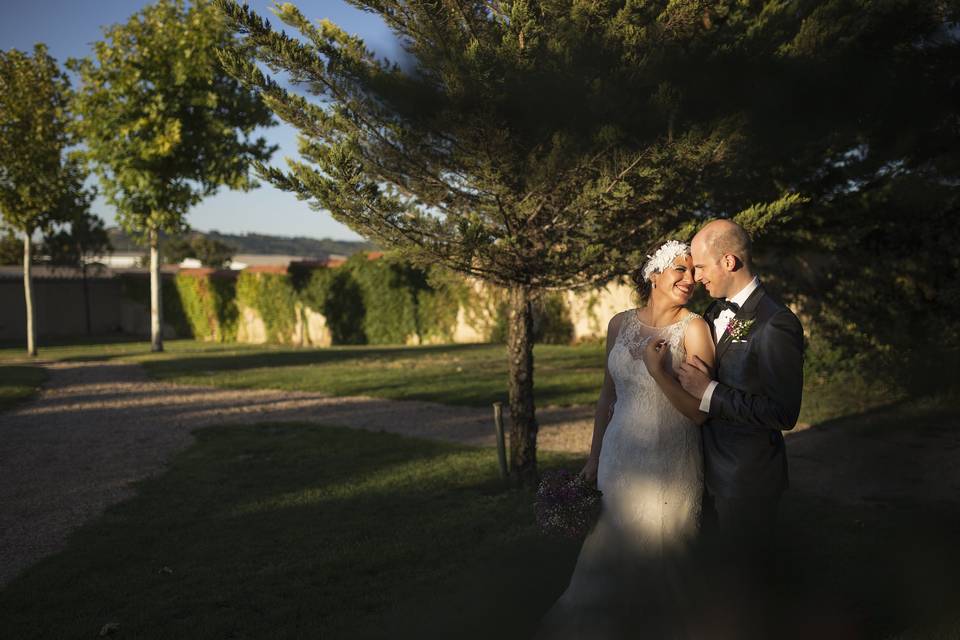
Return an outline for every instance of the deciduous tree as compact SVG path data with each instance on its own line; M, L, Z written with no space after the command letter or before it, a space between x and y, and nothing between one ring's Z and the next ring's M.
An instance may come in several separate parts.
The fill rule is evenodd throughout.
M0 51L0 213L6 226L22 234L23 248L23 271L26 317L27 353L32 356L36 355L36 323L32 280L33 236L36 231L49 229L58 219L65 192L70 186L71 162L65 153L70 144L68 103L70 92L69 81L43 44L37 44L32 55L16 50Z
M258 97L224 72L215 59L215 48L232 45L232 35L221 15L205 0L196 0L188 6L181 0L159 0L133 15L126 23L106 27L103 39L95 43L93 57L69 62L80 78L75 110L81 117L77 127L86 145L86 157L94 163L106 201L116 208L118 223L150 247L152 350L162 351L159 246L161 233L179 233L186 228L185 216L191 207L223 186L246 190L256 186L247 169L252 160L266 161L274 149L261 137L255 137L255 128L270 125L273 118Z

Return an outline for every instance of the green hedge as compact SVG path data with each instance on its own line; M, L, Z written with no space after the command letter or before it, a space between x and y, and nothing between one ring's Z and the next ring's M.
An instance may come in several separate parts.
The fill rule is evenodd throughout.
M332 344L365 344L367 340L363 327L366 310L361 289L349 270L340 268L319 268L310 273L301 292L301 298L307 306L322 314L331 333Z
M186 318L191 327L194 338L218 342L232 342L236 340L238 324L238 311L236 303L236 278L231 274L220 274L178 273L175 279L176 286Z
M178 335L219 342L231 342L237 340L240 307L254 309L264 321L268 342L287 343L293 341L298 311L308 307L324 316L334 344L372 344L447 343L453 340L459 307L464 307L468 320L475 323L488 341L506 341L506 292L502 288L485 286L480 294L468 286L463 276L437 266L422 269L392 253L371 261L365 253L354 254L342 266L317 268L293 264L286 274L244 271L236 278L224 273L180 273L174 278L164 277L164 322L173 325ZM534 341L565 344L572 340L573 326L560 293L544 293L534 302ZM140 273L123 276L125 296L149 305L149 279Z
M533 339L536 343L559 344L571 344L574 334L574 327L562 294L558 292L543 292L534 298L532 305L533 309ZM490 335L490 342L506 342L508 329L507 325L509 314L507 301L503 300L498 303L496 320Z
M427 282L432 271L424 271L395 256L388 255L372 261L364 253L356 253L339 267L315 270L300 293L303 303L325 315L334 344L401 344L409 342L451 341L455 327L458 301L450 295L450 285L440 279L435 283Z

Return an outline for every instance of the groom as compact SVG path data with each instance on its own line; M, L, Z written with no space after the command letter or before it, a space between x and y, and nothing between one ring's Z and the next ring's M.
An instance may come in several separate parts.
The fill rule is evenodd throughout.
M695 277L715 299L704 313L716 341L716 372L712 372L700 359L681 365L678 375L682 387L700 401L700 410L709 415L703 426L705 482L704 525L714 529L725 548L723 553L741 568L753 567L761 572L770 565L778 502L788 484L786 455L781 431L793 428L800 412L803 372L803 331L798 318L785 306L767 293L753 270L750 239L744 229L730 220L716 220L706 225L692 240L691 249Z

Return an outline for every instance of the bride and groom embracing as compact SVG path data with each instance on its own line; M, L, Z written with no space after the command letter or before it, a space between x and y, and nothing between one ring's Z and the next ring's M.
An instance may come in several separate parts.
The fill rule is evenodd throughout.
M733 221L717 220L706 225L688 245L675 241L665 242L633 277L646 304L617 314L609 323L606 345L606 372L597 407L590 456L581 474L603 491L600 517L583 543L568 588L543 618L536 638L731 638L768 637L765 576L772 563L777 505L787 483L787 461L781 431L793 428L799 415L802 387L803 331L795 315L766 291L753 271L750 236ZM702 317L685 308L698 281L714 299Z

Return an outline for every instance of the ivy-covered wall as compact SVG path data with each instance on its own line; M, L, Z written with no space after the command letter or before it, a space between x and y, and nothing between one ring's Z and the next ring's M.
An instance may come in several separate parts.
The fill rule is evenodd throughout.
M280 343L289 343L294 341L294 331L298 319L297 304L299 297L289 274L247 271L242 271L236 282L236 305L240 308L246 307L255 310L264 323L268 341Z
M506 337L506 290L472 281L435 265L423 270L391 253L371 260L366 253L356 253L338 267L309 267L295 264L286 272L249 269L236 274L203 269L182 271L174 277L164 277L164 322L172 326L178 336L221 342L268 342L286 344L402 344L449 343L464 339L458 332L469 325L473 339L503 342ZM574 338L574 326L562 293L545 293L536 300L534 322L535 342L568 343ZM149 305L149 280L140 274L124 276L124 295L138 304ZM311 334L312 321L319 321L327 335L321 340Z
M237 287L235 274L207 270L181 271L175 278L175 284L185 316L195 339L219 342L233 342L237 339L238 313L236 302Z

